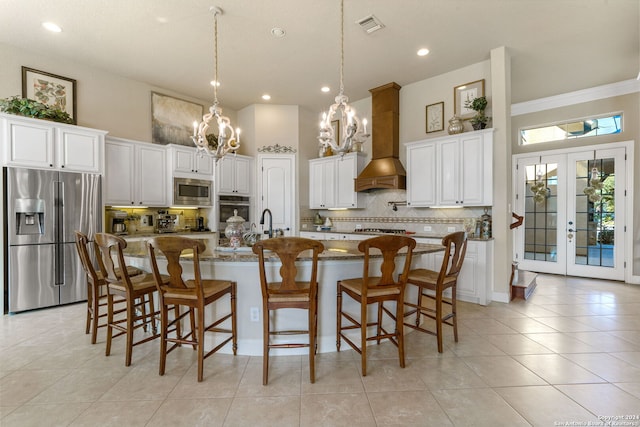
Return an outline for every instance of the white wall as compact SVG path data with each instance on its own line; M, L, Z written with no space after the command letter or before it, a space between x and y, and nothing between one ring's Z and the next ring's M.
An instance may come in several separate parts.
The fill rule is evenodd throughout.
M0 99L21 94L21 65L74 79L77 81L77 113L78 125L105 130L112 136L141 141L151 141L151 92L154 91L173 96L203 105L205 113L212 101L191 98L141 82L129 79L67 60L62 60L29 52L0 43ZM225 114L235 123L236 115L234 110L222 109Z

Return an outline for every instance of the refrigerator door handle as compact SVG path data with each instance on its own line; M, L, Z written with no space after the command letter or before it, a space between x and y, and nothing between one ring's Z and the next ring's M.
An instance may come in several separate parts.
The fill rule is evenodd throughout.
M55 286L64 286L64 249L62 245L62 238L64 234L62 229L64 221L64 206L63 202L64 198L64 183L60 181L56 181L54 184L54 197L56 233L55 256Z

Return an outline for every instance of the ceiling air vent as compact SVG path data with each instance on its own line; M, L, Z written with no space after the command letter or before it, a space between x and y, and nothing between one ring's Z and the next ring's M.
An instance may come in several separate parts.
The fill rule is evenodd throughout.
M355 22L368 34L370 34L380 29L384 28L384 24L382 24L374 15L370 15Z

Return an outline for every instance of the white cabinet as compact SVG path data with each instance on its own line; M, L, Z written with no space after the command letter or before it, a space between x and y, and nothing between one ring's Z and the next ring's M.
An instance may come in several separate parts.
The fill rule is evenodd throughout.
M492 206L493 128L446 137L430 139L407 144L408 205L415 207L440 206Z
M252 170L253 158L248 156L230 154L223 157L216 165L216 173L217 177L216 181L218 193L221 194L251 196L252 192Z
M492 289L493 277L492 273L493 253L493 240L468 240L466 253L462 268L458 276L457 291L457 299L468 302L486 305L490 303L492 299ZM433 267L424 266L438 271L441 267L444 254L443 252L437 252L433 254ZM416 238L417 243L441 244L441 239Z
M407 144L407 182L407 205L413 207L428 207L437 205L436 190L436 143L427 141L420 141Z
M166 161L166 149L162 146L155 146L149 143L143 143L114 138L109 138L106 143L105 156L106 167L104 185L104 197L106 205L133 206L167 206L168 196L168 181Z
M337 156L309 160L310 179L309 200L311 209L346 208L360 208L363 202L363 194L355 191L354 181L364 167L365 157L364 153L348 153L341 157Z
M173 172L173 177L179 177L200 179L213 180L213 158L205 153L200 152L195 148L170 144L167 146L168 152L168 159L170 163L169 169Z
M309 170L310 174L309 181L310 186L309 191L309 203L311 209L324 209L334 207L336 198L335 189L335 182L336 178L335 167L335 160L331 158L309 160Z
M361 233L348 233L326 232L308 232L303 231L299 233L300 237L303 237L316 240L365 240L374 236Z
M102 162L104 146L104 138L107 132L103 131L41 120L3 114L0 116L2 123L2 136L3 142L2 163L9 166L64 170L69 171L96 173L102 173Z

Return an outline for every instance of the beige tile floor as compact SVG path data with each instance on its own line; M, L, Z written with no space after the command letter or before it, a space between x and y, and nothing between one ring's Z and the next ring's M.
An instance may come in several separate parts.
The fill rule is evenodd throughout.
M412 332L407 337L407 368L399 369L395 348L388 344L370 347L368 376L361 378L359 357L352 351L318 355L316 384L309 384L307 359L303 356L273 357L268 387L261 384L261 357L217 355L205 362L205 381L197 384L194 352L186 347L169 355L166 375L158 376L158 345L155 341L134 349L133 365L125 368L122 338L115 342L112 356L104 357L104 329L95 346L84 333L84 306L80 304L1 317L0 322L0 426L268 426L382 426L401 425L424 426L554 426L570 421L577 425L597 425L598 417L627 416L626 425L640 426L640 287L613 282L540 275L539 286L530 300L507 304L493 303L486 307L463 303L459 304L460 342L454 344L450 330L445 338L445 353L437 354L434 337Z

